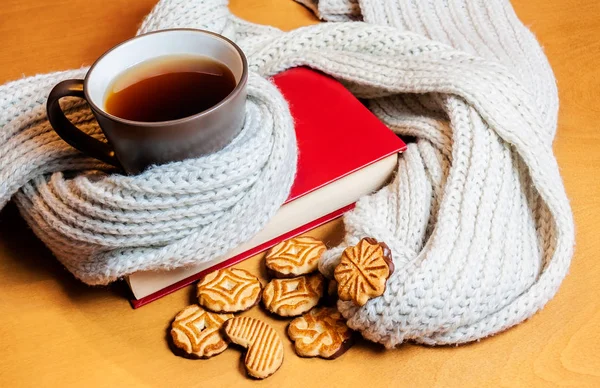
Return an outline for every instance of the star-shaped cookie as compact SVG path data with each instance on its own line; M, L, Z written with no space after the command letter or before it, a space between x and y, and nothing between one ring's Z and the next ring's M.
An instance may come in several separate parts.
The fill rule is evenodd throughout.
M384 293L387 281L394 269L390 250L385 243L376 240L372 238L364 238L355 246L346 248L343 253L340 262L336 267L334 271L334 277L338 284L338 295L340 300L347 301L352 301L359 306L363 306L369 299L380 296Z

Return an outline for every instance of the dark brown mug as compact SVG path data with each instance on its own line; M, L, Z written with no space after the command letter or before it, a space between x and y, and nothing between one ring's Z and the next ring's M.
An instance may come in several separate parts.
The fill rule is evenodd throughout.
M47 109L48 119L56 132L69 144L87 155L121 168L129 174L139 173L149 166L196 157L214 152L226 146L240 132L244 121L248 65L244 54L238 46L223 36L207 31L191 29L172 29L154 32L138 36L122 43L108 51L93 64L84 79L66 80L56 85L48 96ZM128 120L112 115L106 111L104 103L112 81L126 70L142 62L163 56L191 54L211 58L225 64L235 76L236 86L228 96L215 106L194 115L176 120L157 122L141 122ZM96 139L80 130L67 119L59 104L60 98L67 96L79 97L86 100L106 137L108 144Z

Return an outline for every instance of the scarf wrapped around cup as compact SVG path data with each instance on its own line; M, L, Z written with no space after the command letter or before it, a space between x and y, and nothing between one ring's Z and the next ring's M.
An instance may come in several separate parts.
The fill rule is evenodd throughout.
M330 278L344 248L369 235L390 245L396 269L383 296L360 307L338 300L338 307L352 329L359 330L365 338L392 347L409 340L431 345L464 343L498 333L532 316L554 296L567 272L573 251L574 229L572 215L552 149L557 123L558 101L555 79L543 51L530 31L522 25L508 1L426 0L303 0L325 23L286 32L245 22L229 13L226 0L161 0L144 21L138 33L181 27L208 29L234 40L248 56L250 73L245 125L240 134L224 149L208 156L152 167L136 177L114 174L110 167L80 154L61 140L46 121L45 104L50 88L63 79L84 77L87 68L25 78L0 86L0 208L13 199L27 223L71 273L87 284L106 284L139 270L167 270L200 263L223 254L257 234L286 199L295 174L296 150L293 123L286 102L267 78L291 67L310 66L338 79L398 135L416 138L400 159L394 180L379 192L361 199L344 218L346 236L341 246L330 249L321 260L319 270ZM64 106L72 123L101 140L102 135L88 108L79 100L70 100Z

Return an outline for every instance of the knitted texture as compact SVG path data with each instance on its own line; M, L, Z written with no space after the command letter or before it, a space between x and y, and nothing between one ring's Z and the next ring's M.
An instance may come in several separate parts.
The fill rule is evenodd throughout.
M274 28L249 24L229 14L226 0L162 0L145 20L140 32L173 27L205 28L233 38L249 56L251 73L246 125L239 137L223 151L203 158L154 167L134 178L98 171L108 167L83 157L63 143L52 131L45 118L44 103L50 88L61 79L84 76L86 69L23 79L0 87L0 207L12 197L35 232L76 276L90 284L103 284L140 269L168 269L212 259L254 235L287 197L294 173L295 151L292 122L287 106L275 88L263 78L295 66L310 66L338 78L396 133L416 138L401 158L394 181L379 192L359 200L356 209L345 216L346 236L342 245L325 253L319 270L330 277L343 249L367 235L386 242L391 248L396 268L384 295L359 308L341 300L337 305L351 328L361 331L364 337L391 347L408 340L429 344L463 343L497 333L530 317L555 294L568 269L574 241L573 219L551 147L556 128L558 102L554 78L541 48L505 0L472 1L460 0L338 0L302 1L325 20L345 22L325 23L284 33ZM68 103L71 120L90 133L101 137L89 111L76 102Z

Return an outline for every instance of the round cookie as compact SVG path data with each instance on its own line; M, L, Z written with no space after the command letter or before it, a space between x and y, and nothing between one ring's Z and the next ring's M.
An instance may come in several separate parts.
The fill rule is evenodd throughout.
M170 332L174 345L185 353L189 358L209 358L219 354L226 350L229 342L222 337L220 330L224 322L233 317L233 314L218 314L209 312L196 305L192 305L179 312L172 323Z
M223 326L223 333L230 341L247 349L246 355L244 361L247 373L252 377L262 379L268 377L277 371L282 364L284 355L283 343L280 337L274 329L259 319L244 316L230 319Z
M275 277L282 278L294 277L310 273L317 270L318 262L322 254L326 251L326 247L324 243L312 237L304 236L284 241L276 245L268 251L265 257L265 264L270 274Z
M336 308L328 307L317 307L290 322L287 332L289 337L294 343L294 347L297 354L302 357L319 357L327 359L333 359L339 357L349 349L353 342L353 332L346 324L345 320Z
M255 305L260 301L262 286L258 278L245 270L231 268L216 271L207 275L198 283L197 290L197 295L200 305L210 311L220 313L233 313L247 310Z
M291 317L300 315L317 305L323 295L324 289L324 279L322 275L318 273L311 275L307 275L294 278L276 279L271 280L263 290L263 304L267 310L280 316L287 317Z

